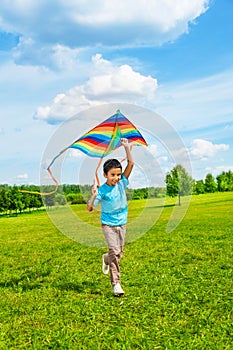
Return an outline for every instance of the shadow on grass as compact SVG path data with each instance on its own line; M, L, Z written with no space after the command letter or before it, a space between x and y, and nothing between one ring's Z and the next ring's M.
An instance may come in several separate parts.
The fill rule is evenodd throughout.
M37 282L30 282L26 281L23 279L12 279L12 280L4 282L0 282L0 288L8 288L22 292L26 291L30 291L34 289L39 289L43 287L43 281Z
M27 274L22 275L22 276L17 278L13 278L10 280L0 282L0 288L10 288L21 292L24 291L29 291L34 289L38 289L43 287L43 283L45 282L44 277L46 277L50 275L50 271L46 271L48 272L44 272L39 275L35 273Z
M96 283L88 281L84 281L79 283L77 282L66 282L53 285L57 288L63 291L74 291L78 293L81 293L88 292L91 294L102 294L100 290L97 287Z
M23 276L19 278L14 278L10 280L0 282L0 288L5 289L3 288L12 289L16 292L25 292L30 291L36 289L46 288L49 282L42 279L38 281L34 280L36 279L29 280L29 276ZM98 294L102 294L101 290L98 287L95 283L87 281L84 281L80 283L75 282L53 283L52 282L52 287L54 287L62 291L70 291L80 293Z
M153 205L149 206L151 205L146 206L146 209L149 209L154 208L152 209L158 208L158 209L162 208L166 208L178 206L178 204L168 204L166 205Z

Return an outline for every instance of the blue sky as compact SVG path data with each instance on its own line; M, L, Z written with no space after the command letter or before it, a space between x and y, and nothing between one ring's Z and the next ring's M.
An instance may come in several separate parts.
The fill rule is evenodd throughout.
M192 168L192 174L195 179L203 179L209 171L214 175L233 169L233 134L233 47L232 43L233 31L232 17L233 5L232 0L197 0L192 3L188 0L172 1L156 0L148 1L146 8L143 0L139 0L136 5L132 0L127 0L123 2L100 0L96 3L70 0L62 1L39 2L31 0L16 0L13 7L3 0L0 5L0 127L1 164L0 183L18 184L29 183L39 183L41 161L44 150L56 131L67 119L84 110L106 103L124 103L135 104L155 112L161 116L171 125L182 140L190 157ZM156 143L149 145L160 161L164 174L174 165ZM75 178L67 171L63 182L74 182ZM77 132L77 138L84 128L92 124L88 119ZM64 145L61 139L61 150Z

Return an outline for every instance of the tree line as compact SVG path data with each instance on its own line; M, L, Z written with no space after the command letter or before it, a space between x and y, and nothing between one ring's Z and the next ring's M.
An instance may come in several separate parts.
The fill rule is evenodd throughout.
M57 205L65 205L68 201L72 204L76 204L85 203L85 197L87 197L91 191L91 186L87 185L82 186L76 185L60 185L55 193L42 197L41 195L29 193L21 192L21 190L31 192L43 192L47 193L55 191L55 186L40 186L32 185L10 186L6 184L0 186L0 213L5 213L9 214L14 213L20 213L27 210L29 212L40 208L45 206L48 208Z
M23 193L19 190L25 190L35 192L51 192L56 189L54 185L48 186L24 185L18 186L0 185L0 213L20 213L24 211L32 211L46 206L48 208L57 205L65 205L67 202L71 204L83 204L87 202L91 195L91 185L64 184L59 186L56 192L47 196L41 196L37 194ZM229 191L233 191L233 172L231 171L223 172L214 178L212 174L207 174L204 180L194 180L181 165L176 165L171 171L167 173L165 180L166 187L155 187L132 189L126 189L127 199L134 200L165 197L167 195L173 197L178 196L184 196L192 194L198 195L199 194Z
M176 165L171 171L167 173L165 181L166 185L166 192L168 196L174 197L178 195L184 196L187 195L194 194L196 195L201 194L218 192L233 191L233 172L231 171L223 172L214 178L214 176L210 173L207 174L204 180L194 180L188 173L182 165Z
M15 186L6 185L0 185L0 213L12 214L10 213L18 214L27 211L31 212L36 209L39 209L43 207L49 208L55 206L61 206L67 204L86 204L91 195L92 185L83 185L69 184L59 185L57 192L54 185L46 186L27 185ZM126 193L128 199L132 200L143 199L150 197L160 197L166 195L166 189L161 187L155 188L151 187L149 188L131 189L127 189ZM54 193L44 196L36 194L21 192L22 189L24 191L49 193L54 191Z

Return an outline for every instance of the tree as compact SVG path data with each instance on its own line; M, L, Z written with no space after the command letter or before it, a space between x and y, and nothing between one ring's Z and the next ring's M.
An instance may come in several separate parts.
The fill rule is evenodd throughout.
M204 194L205 192L205 185L203 180L199 180L195 182L194 191L195 194Z
M9 190L8 194L9 202L9 207L10 212L15 211L16 214L19 210L20 212L23 210L24 206L22 200L22 194L18 191L18 187L15 185Z
M7 212L7 211L9 207L9 200L8 193L9 189L5 186L1 186L0 191L0 212Z
M37 208L37 209L41 207L43 204L41 196L37 194L31 194L29 199L28 208L33 209L33 208Z
M148 188L139 188L134 190L132 199L134 200L143 199L147 199L148 197Z
M233 172L231 171L227 171L229 172L223 172L219 175L216 177L218 189L218 191L222 192L225 191L233 191Z
M55 205L55 195L54 193L49 195L44 196L43 200L44 199L45 206L48 208L51 207Z
M166 196L166 188L162 187L149 187L148 192L148 197L151 198L161 198Z
M226 174L227 173L223 172L221 174L216 177L218 189L219 192L222 192L227 191L227 187L228 187Z
M210 173L206 175L205 182L205 192L208 193L213 193L217 191L217 183L216 183L214 178L212 174L211 175Z
M179 191L178 174L174 167L174 169L171 172L166 175L166 180L165 178L166 186L166 190L168 195L172 197L173 197L177 196Z
M233 173L232 171L228 171L226 174L227 177L228 191L233 191Z
M167 194L172 197L174 197L178 195L182 196L189 195L192 193L192 189L194 184L194 180L192 178L187 172L183 166L179 165L178 165L172 169L166 176L165 180L167 189Z
M55 204L58 205L62 205L60 206L66 205L67 202L65 196L61 194L56 194L55 199Z

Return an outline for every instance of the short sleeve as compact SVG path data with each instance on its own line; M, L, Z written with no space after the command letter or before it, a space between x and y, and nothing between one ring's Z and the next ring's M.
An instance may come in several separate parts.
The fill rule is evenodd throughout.
M98 205L101 200L101 196L99 192L99 190L97 194L97 195L94 201L94 205L93 203L94 206Z

